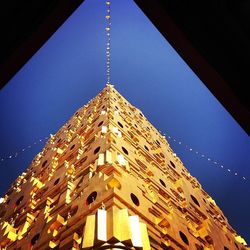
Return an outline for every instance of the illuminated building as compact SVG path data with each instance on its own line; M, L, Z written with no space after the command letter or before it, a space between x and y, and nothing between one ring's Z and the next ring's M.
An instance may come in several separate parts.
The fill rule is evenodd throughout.
M116 91L113 86L108 84L98 95L87 104L76 112L71 118L56 134L51 136L44 148L34 159L26 172L18 177L1 201L0 210L0 243L1 249L13 249L17 250L30 249L139 249L189 249L193 250L208 249L246 249L244 240L238 236L214 201L202 188L198 181L188 171L173 151L164 137L152 125L138 109L133 106Z

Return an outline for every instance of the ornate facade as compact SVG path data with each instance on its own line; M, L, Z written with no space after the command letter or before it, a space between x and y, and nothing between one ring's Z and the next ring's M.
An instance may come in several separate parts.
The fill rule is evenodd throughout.
M20 250L29 249L141 249L145 250L154 249L188 249L192 250L211 249L219 250L236 249L247 249L244 241L229 224L222 212L211 197L204 191L198 181L188 171L170 147L164 136L160 134L138 109L133 106L115 90L112 85L107 85L99 94L86 105L78 110L64 126L48 140L44 148L34 159L26 171L18 177L6 194L0 207L0 248Z

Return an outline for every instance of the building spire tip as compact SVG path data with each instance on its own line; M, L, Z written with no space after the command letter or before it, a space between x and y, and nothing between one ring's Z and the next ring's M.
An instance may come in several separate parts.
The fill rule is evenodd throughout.
M108 84L107 82L106 87L110 87L113 88L115 86L109 83Z

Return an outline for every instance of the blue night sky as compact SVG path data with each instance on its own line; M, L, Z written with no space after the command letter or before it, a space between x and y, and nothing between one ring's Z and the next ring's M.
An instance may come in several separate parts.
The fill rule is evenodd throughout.
M250 178L250 141L248 136L199 79L136 5L132 0L113 0L111 8L112 12L111 79L116 88L127 100L140 109L153 125L168 136L174 137L183 144L179 144L171 138L169 142L176 153L182 160L193 176L199 180L205 190L213 197L228 219L233 228L250 243L250 190L249 186ZM9 82L0 92L0 136L1 140L0 151L0 159L20 151L31 144L32 147L19 154L16 158L0 161L1 174L0 179L0 196L4 194L12 182L26 169L33 158L44 146L45 141L34 143L57 131L73 114L76 110L85 104L99 93L104 87L106 82L105 69L105 46L106 42L105 31L105 1L95 0L86 0L75 12L47 42ZM225 165L223 170L219 165ZM215 165L214 160L220 164ZM241 177L246 176L246 181ZM189 148L195 149L190 152ZM212 161L207 160L208 156ZM227 171L228 167L232 172ZM238 176L233 175L237 172Z

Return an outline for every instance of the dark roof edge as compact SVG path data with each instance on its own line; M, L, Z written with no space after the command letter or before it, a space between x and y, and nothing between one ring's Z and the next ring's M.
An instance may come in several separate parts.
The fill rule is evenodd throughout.
M186 37L173 20L156 0L135 0L136 4L142 9L144 13L152 22L155 26L173 47L194 72L224 107L232 116L246 133L250 136L250 114L246 107L240 102L233 92L229 86L217 71L212 67L208 63L193 46Z

